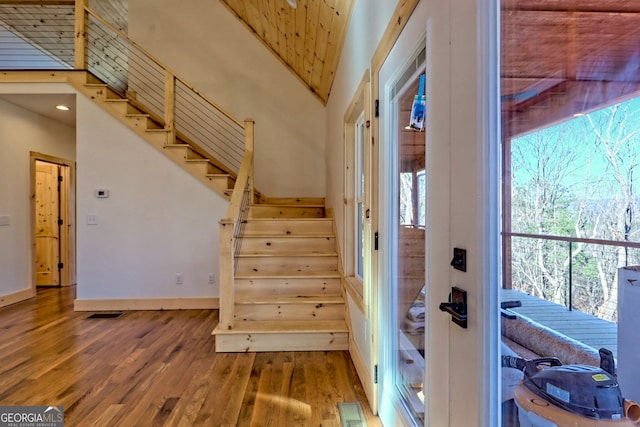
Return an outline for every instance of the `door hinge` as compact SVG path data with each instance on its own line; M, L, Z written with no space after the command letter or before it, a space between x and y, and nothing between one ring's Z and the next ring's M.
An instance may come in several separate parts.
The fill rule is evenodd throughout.
M375 107L374 111L375 111L374 115L375 117L379 117L379 101L377 98L375 101Z
M378 384L378 364L374 365L374 384Z
M62 263L58 263L58 268L59 270L64 268L64 264Z
M376 232L374 234L374 250L376 250L376 252L379 248L379 234L380 233Z
M62 175L58 175L58 182L62 182L63 181L63 177Z
M64 225L63 224L63 219L58 219L57 224L60 226Z

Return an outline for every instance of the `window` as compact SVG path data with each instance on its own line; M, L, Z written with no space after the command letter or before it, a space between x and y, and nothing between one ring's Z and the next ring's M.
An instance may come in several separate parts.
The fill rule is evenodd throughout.
M426 223L426 208L425 204L426 196L426 189L425 170L422 169L416 172L404 172L400 173L400 206L399 210L400 224L404 226L408 226L424 228Z
M355 252L354 256L355 264L355 273L358 278L363 279L364 262L364 238L365 216L365 166L364 156L365 132L364 113L357 120L355 128L356 133L355 138L355 203L356 207L355 212Z

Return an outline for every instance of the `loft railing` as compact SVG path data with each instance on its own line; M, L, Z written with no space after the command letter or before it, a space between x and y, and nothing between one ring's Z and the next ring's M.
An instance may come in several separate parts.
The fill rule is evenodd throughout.
M104 19L87 5L87 0L77 0L73 2L63 0L54 5L0 4L0 68L23 69L66 69L73 68L89 71L116 91L144 109L170 131L170 142L176 137L194 146L213 161L220 168L235 176L239 171L245 149L244 145L245 133L244 125L196 89L127 36L121 25L115 24ZM102 4L96 1L96 8Z
M512 288L565 306L570 310L577 310L613 322L617 322L617 293L618 269L632 265L640 265L640 243L607 240L519 233L503 233L505 246L509 248L510 256L505 256L505 267L504 288Z
M246 226L250 206L254 196L253 173L254 143L254 124L253 120L246 120L245 125L246 134L245 145L246 149L228 209L225 218L220 221L220 313L219 326L224 329L232 329L234 324L234 313L235 301L234 280L245 224Z

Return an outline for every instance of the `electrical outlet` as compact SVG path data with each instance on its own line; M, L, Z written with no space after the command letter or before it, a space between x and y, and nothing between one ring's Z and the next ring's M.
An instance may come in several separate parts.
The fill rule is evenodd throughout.
M208 276L208 284L215 284L215 274L213 273L209 273Z
M175 284L178 285L182 285L183 283L183 274L181 273L176 273L175 280Z

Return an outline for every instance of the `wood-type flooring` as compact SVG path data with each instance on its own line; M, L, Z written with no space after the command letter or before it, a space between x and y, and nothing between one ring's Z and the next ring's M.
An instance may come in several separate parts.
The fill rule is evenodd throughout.
M339 426L338 402L360 402L370 427L380 426L378 418L372 415L363 390L348 352L214 353L215 338L211 334L218 321L218 310L132 311L115 318L88 318L92 313L72 311L75 288L40 288L35 298L0 309L0 405L64 405L65 426Z

